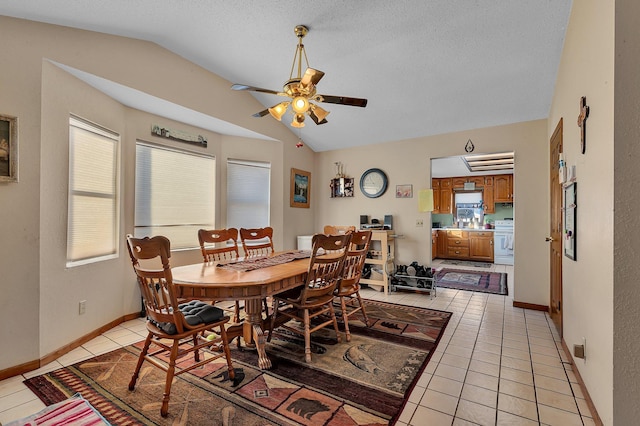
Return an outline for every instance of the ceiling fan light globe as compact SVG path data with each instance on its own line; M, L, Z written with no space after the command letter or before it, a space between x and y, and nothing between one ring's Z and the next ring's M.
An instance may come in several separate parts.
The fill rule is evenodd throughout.
M298 96L293 99L292 104L292 108L295 113L299 115L300 114L304 114L309 108L309 103L307 99L302 96Z
M312 104L311 108L314 113L318 119L319 122L323 121L326 118L330 112L316 105Z
M304 119L305 121L305 116L302 114L295 114L293 119L291 123L291 126L297 128L301 128L305 126Z
M282 117L285 113L289 105L289 102L283 102L270 108L268 108L269 113L273 116L272 117L279 121L281 121Z

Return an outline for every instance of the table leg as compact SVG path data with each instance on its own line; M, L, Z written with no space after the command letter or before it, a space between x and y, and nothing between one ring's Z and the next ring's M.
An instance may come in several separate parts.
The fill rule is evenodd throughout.
M258 353L258 366L262 369L269 369L272 365L270 359L268 358L265 350L266 340L262 327L262 305L260 299L245 300L245 307L246 317L244 322L243 335L244 340L247 347L255 347Z

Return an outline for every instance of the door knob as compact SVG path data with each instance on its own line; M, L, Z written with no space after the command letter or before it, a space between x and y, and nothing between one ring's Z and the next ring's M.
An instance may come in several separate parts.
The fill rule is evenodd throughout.
M547 242L553 242L554 240L554 238L550 237L546 237L545 240Z

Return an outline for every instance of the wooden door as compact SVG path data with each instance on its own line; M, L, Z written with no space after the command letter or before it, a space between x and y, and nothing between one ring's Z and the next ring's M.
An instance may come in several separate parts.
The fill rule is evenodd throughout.
M562 301L562 261L563 257L562 230L562 196L563 192L559 177L559 155L563 149L563 140L562 136L563 126L563 121L561 118L550 140L550 237L546 237L550 244L550 316L560 336L562 337Z

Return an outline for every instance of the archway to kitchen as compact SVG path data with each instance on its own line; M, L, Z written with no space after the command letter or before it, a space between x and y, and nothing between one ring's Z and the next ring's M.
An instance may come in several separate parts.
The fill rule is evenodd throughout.
M432 260L433 264L454 263L471 267L485 267L497 272L513 271L515 254L514 245L514 198L513 194L514 152L500 152L488 154L471 154L431 159L431 175L434 194L434 208L432 212ZM513 275L508 280L513 284ZM513 289L510 283L510 294Z

